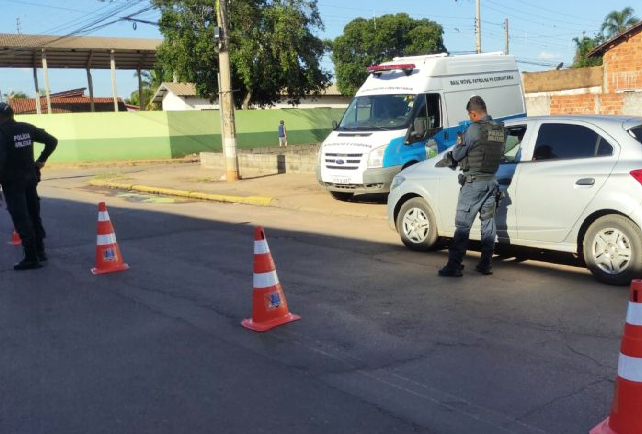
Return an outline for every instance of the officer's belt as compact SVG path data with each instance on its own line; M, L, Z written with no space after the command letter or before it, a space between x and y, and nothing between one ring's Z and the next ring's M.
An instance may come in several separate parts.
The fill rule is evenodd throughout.
M472 175L466 174L464 173L466 183L471 183L477 181L487 181L493 179L495 175L493 174L484 174Z

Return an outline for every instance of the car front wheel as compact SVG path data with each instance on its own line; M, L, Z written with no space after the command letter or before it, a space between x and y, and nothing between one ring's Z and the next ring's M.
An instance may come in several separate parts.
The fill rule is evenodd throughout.
M620 215L607 215L596 220L588 229L584 237L583 246L584 259L587 266L596 279L607 284L618 285L629 284L632 279L642 277L642 234L639 227L629 219Z
M437 232L436 221L433 213L429 206L422 198L417 197L409 200L403 204L397 217L396 221L397 229L404 244L411 249L425 251L435 247L438 239Z

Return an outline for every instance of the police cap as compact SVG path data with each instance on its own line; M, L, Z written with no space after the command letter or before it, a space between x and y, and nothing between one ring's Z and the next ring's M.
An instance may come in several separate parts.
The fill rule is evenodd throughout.
M467 102L466 110L470 112L471 111L481 111L485 112L487 110L486 105L483 99L479 96L475 95L475 96L471 97L468 103Z
M9 118L13 117L14 113L14 111L12 107L8 104L3 102L0 102L0 116L5 116L3 117Z

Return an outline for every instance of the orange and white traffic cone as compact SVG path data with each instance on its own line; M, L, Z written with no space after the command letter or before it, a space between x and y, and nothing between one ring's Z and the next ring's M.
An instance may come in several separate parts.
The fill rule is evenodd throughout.
M288 307L284 292L278 278L273 260L265 237L264 228L255 226L254 233L253 296L253 307L252 318L242 320L242 326L258 332L266 331L278 326L301 319L299 315L292 314L288 311Z
M642 434L642 280L633 280L631 283L629 304L621 346L618 364L618 372L610 416L591 430L589 434Z
M12 238L7 244L14 246L18 246L22 245L22 242L20 237L14 228Z
M99 203L97 233L96 258L95 267L90 270L94 275L122 271L129 269L129 265L123 262L122 256L116 240L115 233L109 217L105 202Z

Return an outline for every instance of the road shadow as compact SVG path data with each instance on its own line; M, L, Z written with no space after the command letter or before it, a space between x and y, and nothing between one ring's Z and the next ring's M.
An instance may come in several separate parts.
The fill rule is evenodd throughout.
M92 276L89 271L94 264L98 210L96 204L44 197L42 203L50 260L43 269L21 274L11 271L11 262L19 257L19 249L0 244L0 339L5 349L0 360L0 379L4 398L0 397L0 432L63 432L97 432L212 433L212 426L225 426L220 432L253 432L271 420L266 432L280 432L285 425L293 432L434 432L434 425L425 422L425 407L436 403L443 410L445 395L431 395L437 389L451 391L447 401L483 407L516 420L515 402L524 413L560 396L578 396L578 400L557 400L555 408L573 417L550 420L546 414L532 416L528 422L552 433L573 433L593 423L593 414L608 414L608 403L602 398L612 383L578 390L572 375L580 375L583 383L594 385L609 367L601 350L618 341L622 325L615 318L627 292L598 284L585 272L557 268L538 261L524 263L502 260L491 277L472 275L446 281L436 276L436 268L444 263L445 252L416 253L398 244L380 242L376 232L363 239L354 234L338 236L296 225L311 215L291 212L281 226L265 227L265 233L290 309L304 319L261 335L242 329L239 321L250 316L253 300L254 226L264 221L267 212L282 219L281 210L248 206L184 202L150 205L116 200L117 190L95 195L95 199L105 200L128 271L104 276ZM390 403L397 396L383 388L392 384L397 392L419 385L399 405ZM0 219L0 232L9 239L12 229L6 213ZM577 357L574 333L581 333L581 350L592 355ZM453 418L465 419L468 414L454 405L448 409ZM592 312L570 320L565 307ZM438 432L484 432L455 426ZM340 224L359 226L359 218L346 218ZM585 343L596 334L597 350ZM433 424L448 417L439 410ZM547 387L541 385L542 372L548 376ZM600 317L594 317L595 305L599 305ZM592 402L591 412L580 411ZM560 321L571 331L559 330Z

